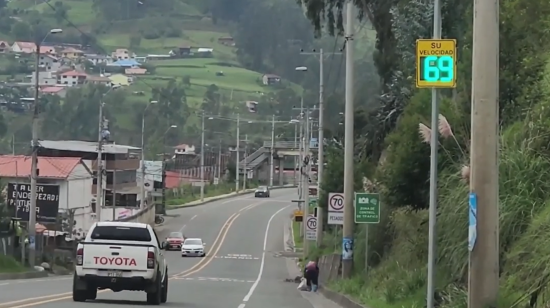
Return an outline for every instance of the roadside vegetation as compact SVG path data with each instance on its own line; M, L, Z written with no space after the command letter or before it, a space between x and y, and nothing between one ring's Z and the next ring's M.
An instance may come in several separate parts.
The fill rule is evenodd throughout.
M416 89L414 83L414 40L431 36L433 8L428 4L406 0L387 5L382 0L368 0L365 18L370 19L377 33L377 44L373 59L382 83L377 92L378 102L370 104L364 100L356 99L355 127L356 169L356 191L380 192L382 196L382 215L380 224L369 226L369 240L365 241L365 225L356 225L353 279L330 282L330 287L353 297L370 307L379 308L425 307L428 248L429 137L430 131L437 128L440 132L438 217L437 224L437 265L436 296L439 308L467 308L468 252L467 248L470 111L471 89L472 4L446 0L443 5L443 36L458 39L458 87L454 90L443 90L439 127L430 127L430 91ZM548 118L550 103L548 73L548 45L533 42L548 42L549 3L544 1L523 0L501 1L500 78L500 221L501 281L498 307L542 307L548 305L550 290L547 267L549 253L547 241L550 216L550 197L548 180L550 164L548 152L550 125ZM343 191L342 157L344 152L338 138L328 149L321 206L326 209L326 193ZM310 257L336 252L340 254L341 236L329 227L322 250L316 248ZM323 19L322 1L307 1L311 9L309 16L313 22L338 21L338 17ZM528 10L529 21L519 17ZM336 130L332 134L341 137L344 131ZM338 1L326 1L327 8ZM369 254L364 255L367 242ZM364 266L368 258L368 271ZM357 92L364 91L357 85Z
M172 208L196 201L200 201L200 187L196 186L188 185L184 185L176 189L171 190L167 192L167 208ZM204 191L204 198L208 198L233 193L231 192L235 192L235 183L222 183L218 185L206 185ZM256 182L247 182L247 189L251 189L258 186Z
M13 257L0 254L0 273L17 273L26 271L26 268L14 259Z

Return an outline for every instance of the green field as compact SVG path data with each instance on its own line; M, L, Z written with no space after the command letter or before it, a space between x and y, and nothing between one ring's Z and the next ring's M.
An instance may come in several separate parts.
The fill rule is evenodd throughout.
M213 58L194 58L150 61L146 64L155 66L154 74L137 77L135 82L127 88L131 102L145 102L149 100L152 87L160 87L172 80L180 81L188 75L192 85L186 89L187 100L190 106L197 107L202 101L207 87L214 84L227 102L239 102L258 99L262 94L273 90L273 88L261 85L261 78L264 72L254 72L241 67L236 61L236 48L219 44L218 38L230 36L228 25L214 25L210 18L201 14L194 0L182 0L177 2L174 10L166 16L155 14L139 19L126 19L122 15L120 21L113 21L107 29L94 36L101 47L100 53L109 53L118 48L127 48L141 57L154 54L165 55L170 51L182 46L189 46L193 48L213 48ZM67 10L66 18L85 33L91 33L91 29L100 19L93 7L93 1L71 0L59 0ZM15 0L8 3L11 8L26 12L18 14L23 20L28 12L37 11L44 18L68 31L75 31L66 23L58 24L55 20L52 9L48 4L31 0ZM180 37L162 37L154 39L145 39L142 34L143 30L154 25L161 25L164 20L181 31ZM140 37L139 43L131 44L132 37Z

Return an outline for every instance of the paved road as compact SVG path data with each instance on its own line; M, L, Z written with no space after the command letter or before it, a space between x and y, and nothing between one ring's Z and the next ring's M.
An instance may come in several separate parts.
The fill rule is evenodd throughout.
M279 308L283 307L302 308L310 308L314 307L296 289L296 285L283 280L289 277L285 259L278 256L279 252L283 251L283 221L288 219L293 207L290 201L294 196L295 189L274 190L270 199L257 199L250 196L241 196L191 208L175 210L172 214L179 214L179 217L168 220L160 235L164 237L169 232L182 230L187 237L202 237L207 245L208 258L182 258L177 251L165 252L171 277L167 307L212 308L220 307L239 308ZM71 276L30 280L12 281L0 281L0 308L25 308L30 307L53 308L81 308L107 305L111 307L126 307L130 305L146 305L144 292L124 292L115 293L108 291L98 292L98 298L95 302L77 303L72 301L71 291L72 283Z

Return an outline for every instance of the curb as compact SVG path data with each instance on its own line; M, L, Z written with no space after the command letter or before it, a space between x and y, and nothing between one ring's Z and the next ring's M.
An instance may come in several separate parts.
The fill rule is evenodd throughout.
M248 189L244 191L213 197L211 197L211 199L203 201L203 202L198 201L194 201L186 204L176 206L166 210L169 211L175 210L179 209L184 208L189 208L198 206L217 201L238 196L243 195L254 193L255 189L256 188L252 189ZM274 190L297 187L294 185L286 185L284 186L280 186L271 188L271 190Z
M319 287L319 292L328 299L341 306L341 307L348 308L369 308L366 306L364 306L358 303L346 295L338 293L327 288L321 285Z
M44 271L40 272L36 271L30 271L32 272L14 273L6 273L0 274L0 280L10 280L27 279L40 278L44 278L49 276L48 272Z

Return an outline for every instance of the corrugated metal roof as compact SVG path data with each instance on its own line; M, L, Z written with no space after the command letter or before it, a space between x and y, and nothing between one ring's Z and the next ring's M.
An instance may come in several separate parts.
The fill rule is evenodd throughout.
M77 165L82 162L80 158L58 157L39 157L38 161L39 177L44 178L66 179L71 173ZM30 177L31 171L31 156L24 156L2 155L0 158L0 177L11 177L15 178Z
M92 153L97 153L98 149L98 145L97 142L93 142L73 140L60 140L56 141L48 140L40 140L39 143L40 147L47 149L61 150L70 151ZM140 148L125 145L109 144L104 144L103 147L102 152L108 154L126 154L130 151L140 150Z

